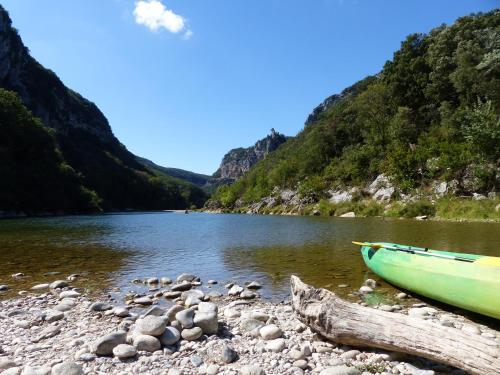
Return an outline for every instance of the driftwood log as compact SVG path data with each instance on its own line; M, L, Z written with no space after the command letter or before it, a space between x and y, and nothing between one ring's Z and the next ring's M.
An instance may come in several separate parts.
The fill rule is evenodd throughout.
M326 338L335 342L349 345L374 347L419 356L462 369L472 374L491 375L500 375L500 349L496 341L472 333L468 333L455 328L445 327L435 323L401 314L381 311L376 309L366 307L344 301L331 292L324 289L317 289L304 283L297 276L291 276L292 306L299 319L313 330Z

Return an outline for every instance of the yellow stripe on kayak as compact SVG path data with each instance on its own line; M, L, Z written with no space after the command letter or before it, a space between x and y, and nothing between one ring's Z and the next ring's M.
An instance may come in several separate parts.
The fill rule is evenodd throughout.
M479 265L496 267L500 267L500 258L498 257L491 257L485 256L478 259L473 262L474 265Z

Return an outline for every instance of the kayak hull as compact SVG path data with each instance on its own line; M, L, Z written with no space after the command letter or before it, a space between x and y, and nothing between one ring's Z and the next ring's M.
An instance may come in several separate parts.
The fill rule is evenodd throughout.
M366 265L376 274L392 284L421 295L455 306L495 318L500 320L500 258L425 249L430 254L453 256L469 259L473 262L467 262L437 257L425 254L421 255L400 251L389 250L384 248L376 249L362 245L361 250ZM418 249L402 245L386 243L376 243L388 246L394 246L403 249Z

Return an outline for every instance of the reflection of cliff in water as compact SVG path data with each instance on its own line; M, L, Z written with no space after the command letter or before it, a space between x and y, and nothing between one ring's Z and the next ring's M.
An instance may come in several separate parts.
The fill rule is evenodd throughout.
M73 224L70 218L6 220L0 222L0 284L8 284L11 289L6 293L1 294L0 298L15 296L19 290L28 290L36 284L47 283L59 279L64 279L71 274L78 274L82 276L71 285L84 287L91 290L104 289L112 286L112 274L122 269L126 265L130 252L117 249L103 243L102 238L109 234L109 228L92 222ZM10 275L21 272L27 277L14 278Z

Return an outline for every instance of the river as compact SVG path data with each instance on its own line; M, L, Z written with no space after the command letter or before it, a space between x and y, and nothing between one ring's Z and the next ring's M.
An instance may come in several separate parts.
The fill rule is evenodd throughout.
M335 218L194 213L187 215L177 213L155 212L4 220L0 220L0 284L7 284L12 288L2 296L11 296L21 290L27 290L36 284L63 278L75 272L84 276L78 283L92 290L106 290L118 287L124 290L132 289L131 279L166 276L172 278L183 272L195 273L205 280L214 279L223 284L230 281L241 283L257 280L265 287L261 290L263 297L278 300L287 297L289 276L294 273L315 286L328 288L347 298L354 298L350 293L359 288L365 278L376 278L364 265L357 246L352 245L351 241L384 241L487 255L500 256L500 223L445 222L374 218ZM391 295L397 292L390 285L382 283L384 294ZM11 274L23 272L28 277L13 279Z

